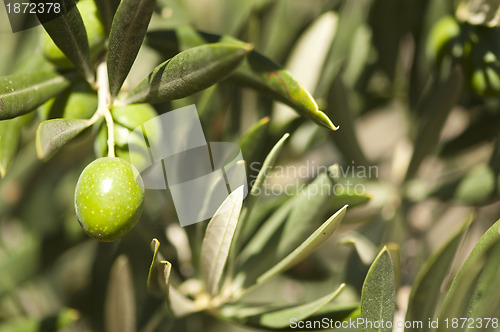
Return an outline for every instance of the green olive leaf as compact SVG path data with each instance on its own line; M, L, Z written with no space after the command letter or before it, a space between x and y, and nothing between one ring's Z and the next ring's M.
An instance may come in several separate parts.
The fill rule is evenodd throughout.
M0 178L4 177L17 151L17 150L21 136L21 129L26 120L22 117L18 117L13 119L0 121Z
M336 290L331 293L310 302L292 306L272 307L267 306L247 308L250 310L245 310L245 308L238 308L235 310L231 308L223 308L222 313L223 316L230 320L234 320L241 323L244 322L245 325L268 330L269 329L277 330L280 329L290 328L290 323L295 320L297 322L305 319L315 314L340 294L346 285L342 283ZM248 314L241 317L240 313L245 311L250 312L248 313L262 311L253 315Z
M361 299L361 316L365 321L376 322L392 322L393 320L396 308L396 295L394 269L392 259L388 249L384 247L371 266L365 279L362 290ZM392 328L387 328L385 324L383 328L377 328L364 325L363 331L391 332Z
M119 5L112 23L109 39L109 47L107 61L110 92L113 98L117 95L131 68L136 58L141 46L155 7L155 0L123 0Z
M64 76L53 70L40 72L15 74L8 76L0 77L0 120L10 119L28 113L49 99L62 91L70 85L69 77Z
M257 284L260 284L281 273L289 269L302 261L310 255L326 242L333 234L337 229L344 216L347 209L347 205L334 214L299 246L274 266L257 279Z
M42 122L37 129L36 138L36 146L38 158L42 160L48 160L66 144L87 128L93 124L92 121L79 119L55 119Z
M290 135L286 133L274 146L265 159L252 187L248 196L247 203L242 213L240 228L242 229L238 232L238 236L241 231L241 241L246 242L249 238L250 235L254 233L258 225L254 223L249 223L249 218L253 208L257 203L263 191L262 188L267 177L271 172L274 165L286 141Z
M338 129L326 115L320 111L314 99L309 92L302 87L291 75L290 73L268 58L255 51L251 51L246 58L229 78L242 85L248 86L263 92L295 109L298 113L310 119L316 123L331 130L336 130ZM210 43L215 43L220 42L244 45L244 43L231 36L224 35L224 36L198 32L192 28L186 27L181 27L174 31L170 30L159 30L148 33L147 38L148 44L154 48L167 55L174 54L180 50L197 46L200 44L200 39L195 36L201 37Z
M138 103L142 102L157 103L186 97L207 88L216 83L222 80L238 67L238 66L252 48L249 44L222 43L215 43L196 47L180 53L171 59L156 67L154 71L129 93L125 100L125 103Z
M90 60L90 50L86 30L82 18L74 0L58 0L53 3L60 5L60 12L53 11L37 11L37 17L51 38L57 46L75 66L79 73L89 82L93 82L95 77ZM46 1L36 0L33 3L44 4Z
M261 151L262 145L266 140L269 129L270 120L268 116L260 120L254 125L239 139L237 144L240 146L243 158L248 163L256 161L261 161L257 159Z
M207 227L205 235L203 239L201 251L201 260L202 274L207 290L212 296L216 294L219 288L219 283L221 279L238 221L242 205L243 197L243 185L231 193L221 205L209 223Z
M450 288L445 298L438 316L440 321L447 318L464 317L468 317L468 311L470 304L474 299L473 295L477 284L481 274L490 259L496 257L490 254L494 251L495 246L498 246L500 242L500 220L499 220L486 231L477 243L468 257L454 278Z
M231 78L243 85L246 85L270 95L274 98L290 106L301 115L326 128L333 130L339 129L332 122L324 112L320 111L316 102L309 92L298 83L287 70L282 68L271 60L256 52L251 52L247 59Z
M116 260L112 268L108 286L105 309L106 315L105 314L106 331L113 332L136 332L136 309L132 273L129 261L125 255L120 255Z

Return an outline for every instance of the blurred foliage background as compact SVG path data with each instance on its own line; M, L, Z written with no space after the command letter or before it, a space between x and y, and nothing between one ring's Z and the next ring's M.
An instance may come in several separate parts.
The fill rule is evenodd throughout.
M500 31L494 19L498 9L492 5L483 13L475 7L476 1L457 3L444 0L209 0L158 0L148 35L126 83L133 87L158 64L189 45L183 45L183 33L188 25L207 33L233 36L253 44L256 50L288 69L300 83L312 93L321 108L340 129L333 133L299 116L289 108L256 91L236 85L234 80L226 80L194 96L154 106L159 113L196 103L208 141L238 141L261 119L263 124L249 146L242 146L246 162L261 162L283 134L292 133L276 165L308 168L307 176L271 174L267 186L290 183L299 186L314 180L315 169L337 163L344 170L354 169L356 177L342 176L339 181L361 184L364 189L362 201L332 196L317 218L337 210L343 202L351 204L338 233L317 252L296 267L254 291L247 300L256 302L291 303L316 299L345 281L346 289L328 306L344 318L357 310L366 273L381 246L389 243L395 264L397 287L397 318L404 319L415 278L427 260L459 231L461 240L439 282L445 290L479 238L500 217L500 60ZM92 131L87 132L45 164L36 158L34 138L39 119L36 112L0 124L2 179L0 183L0 331L39 331L28 326L65 326L64 331L106 331L110 318L106 304L115 293L109 285L121 282L132 290L137 331L247 331L245 327L221 321L203 313L175 320L168 314L163 300L148 293L146 285L151 258L150 239L159 238L163 256L171 262L176 275L191 276L191 256L197 254L181 241L175 241L178 221L168 191L147 191L143 216L134 230L116 243L99 243L86 237L76 221L73 203L74 188L81 170L94 159ZM0 75L8 75L42 56L39 42L42 26L13 34L1 6ZM258 204L258 218L264 219L284 204L289 197L270 195ZM111 268L119 255L127 256L132 279L128 282L112 279ZM167 44L151 32L168 29L176 32ZM372 177L358 175L359 167L375 167ZM249 166L249 180L258 174ZM499 318L498 301L491 306Z

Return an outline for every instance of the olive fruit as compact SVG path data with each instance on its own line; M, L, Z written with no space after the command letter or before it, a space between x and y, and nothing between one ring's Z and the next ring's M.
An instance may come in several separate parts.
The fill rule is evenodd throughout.
M91 57L93 57L99 53L104 47L106 35L104 26L99 17L98 10L93 0L82 0L78 2L77 6L83 21L87 35ZM42 39L43 51L45 57L54 64L62 68L74 68L73 64L55 44L47 33L45 33Z
M461 27L454 17L450 16L444 16L435 23L429 34L427 42L427 55L431 62L439 66L447 54L456 57L461 56L463 52L461 44Z
M492 28L481 26L471 26L466 45L465 64L466 73L472 89L478 94L482 96L496 96L500 95L500 45L497 43L500 38L500 28Z
M119 239L133 228L138 221L142 213L144 198L144 185L137 169L125 160L115 157L104 157L95 160L84 169L80 176L75 189L75 206L77 219L87 235L99 241L113 241Z
M58 118L73 119L88 119L96 112L98 105L97 94L84 82L80 82L73 85L69 89L55 97L50 99L39 107L39 114L42 120Z

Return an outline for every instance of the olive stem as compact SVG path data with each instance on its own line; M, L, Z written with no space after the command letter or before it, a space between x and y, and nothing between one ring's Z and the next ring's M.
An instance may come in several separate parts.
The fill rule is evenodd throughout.
M114 127L114 121L111 114L110 109L111 105L108 79L107 70L107 65L106 61L102 61L98 66L97 70L98 104L98 109L97 113L101 116L104 116L108 130L108 138L107 142L108 148L108 157L115 157L115 150Z

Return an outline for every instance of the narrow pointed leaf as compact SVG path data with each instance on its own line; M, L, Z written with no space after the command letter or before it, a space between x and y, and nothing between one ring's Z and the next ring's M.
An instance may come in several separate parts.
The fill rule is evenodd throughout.
M136 331L136 311L134 291L132 279L132 273L129 261L126 256L119 256L113 265L108 286L106 302L106 331L113 332L132 332Z
M290 327L291 319L296 319L297 322L303 320L319 311L319 310L338 296L345 286L343 283L337 290L325 296L313 301L296 306L262 314L258 318L259 325L269 328L276 329Z
M253 234L258 225L256 224L248 224L249 217L253 208L258 201L263 191L262 188L267 177L272 170L275 163L286 141L290 135L287 133L281 138L271 150L265 159L252 187L248 196L246 206L242 214L241 233L241 241L246 242L250 234Z
M332 216L322 225L298 247L273 267L257 279L257 283L262 283L268 280L274 276L283 272L294 266L302 261L310 255L326 242L333 234L337 229L344 216L348 206L345 206Z
M117 10L112 23L109 39L109 48L107 61L110 92L113 98L117 95L135 60L141 46L153 12L155 7L155 0L122 0Z
M440 297L442 284L449 271L462 237L472 219L471 217L467 223L438 251L425 263L416 278L411 290L406 317L406 321L424 321L428 319L434 319L435 313ZM430 327L425 325L417 330L420 331L431 331ZM407 331L418 331L410 327Z
M186 97L209 87L227 77L241 62L252 48L251 46L246 44L224 43L215 43L196 47L180 53L171 59L161 64L146 78L135 88L130 92L124 103L138 103L142 102L157 103Z
M54 2L60 4L61 11L58 14L54 11L48 12L37 11L38 18L47 32L54 42L59 48L75 66L79 73L90 82L94 82L94 73L91 66L90 59L90 53L86 30L82 19L74 0L58 0ZM46 1L36 0L32 2L43 5Z
M456 275L445 298L439 314L439 321L443 320L447 318L462 317L468 317L468 309L473 298L475 286L478 282L480 275L487 263L495 246L499 245L500 241L500 219L495 224L488 229L476 244L471 253Z
M27 113L34 110L34 109L62 91L69 86L70 82L68 78L52 70L34 73L25 73L2 77L0 77L0 120L10 119Z
M332 122L328 116L319 109L316 102L309 92L296 81L289 72L264 56L256 52L251 52L242 66L234 74L232 78L241 84L250 86L258 90L268 94L274 98L290 106L301 115L326 128L333 130L339 129Z
M37 129L36 138L36 148L39 159L46 160L53 156L56 153L65 145L73 139L85 129L93 124L89 120L73 119L75 120L67 119L54 119L42 122Z
M239 139L238 144L240 146L244 160L248 163L255 162L260 162L259 157L262 151L262 144L265 143L269 129L270 124L269 117L265 117L260 120L253 126Z
M0 121L0 178L4 177L17 151L18 146L21 136L21 130L24 123L25 119L21 117L18 117L13 119Z
M243 199L243 187L240 187L234 191L228 197L221 205L209 223L206 230L205 236L202 243L201 256L202 275L208 292L212 295L216 294L218 289L233 237L238 221Z
M361 299L361 316L365 321L376 322L392 322L394 317L396 307L395 306L396 300L395 283L393 263L388 249L384 247L375 260L369 270L363 285ZM384 324L384 328L379 328L363 326L363 331L391 332L393 328L388 328Z
M251 51L248 56L229 78L240 84L251 87L269 95L275 99L280 101L288 105L294 109L300 114L310 119L316 123L331 130L337 130L337 128L327 116L319 108L311 94L306 90L292 77L290 73L268 58L255 51ZM204 33L193 31L188 32L178 29L175 31L154 31L148 34L148 44L166 54L171 54L179 51L178 43L184 47L192 47L200 45L199 39L194 38L193 35L198 35L203 38L208 42L218 42L240 44L244 44L235 38L227 35L223 36Z

